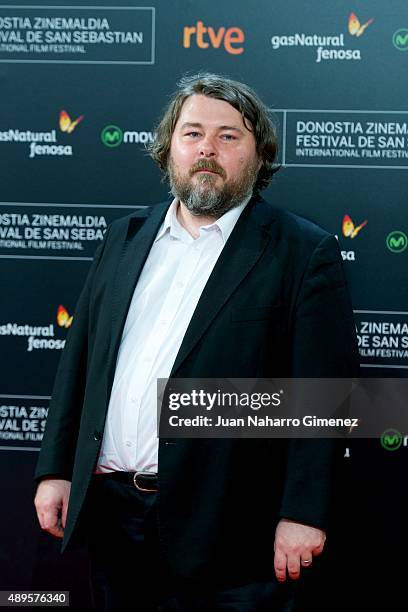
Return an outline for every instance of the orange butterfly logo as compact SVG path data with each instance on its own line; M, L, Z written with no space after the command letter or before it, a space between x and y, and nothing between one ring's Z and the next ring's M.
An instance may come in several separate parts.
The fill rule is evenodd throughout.
M369 19L365 24L360 24L360 22L356 15L352 12L349 17L348 22L348 30L350 35L354 35L358 37L362 35L367 27L373 22L373 19Z
M342 226L342 231L344 236L353 239L367 223L367 220L363 221L359 226L355 226L350 216L346 214L343 219Z
M62 327L69 328L71 325L73 320L73 316L70 316L68 312L64 306L60 305L59 305L57 313L57 322L60 327Z
M59 117L59 127L62 132L72 133L76 127L85 116L81 115L74 121L72 121L69 115L65 110L61 110Z

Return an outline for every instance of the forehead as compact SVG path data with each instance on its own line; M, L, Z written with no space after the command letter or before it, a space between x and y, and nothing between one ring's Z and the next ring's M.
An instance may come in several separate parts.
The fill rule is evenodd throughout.
M245 131L249 131L244 123L240 112L227 102L202 95L197 94L188 97L184 102L175 128L180 127L185 123L199 123L205 126L215 128L225 126L237 127Z

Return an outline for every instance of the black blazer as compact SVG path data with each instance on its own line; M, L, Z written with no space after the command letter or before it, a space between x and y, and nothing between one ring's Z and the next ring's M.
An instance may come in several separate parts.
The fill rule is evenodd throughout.
M346 377L358 375L358 354L352 311L337 240L314 224L275 207L260 198L253 198L240 216L210 276L189 325L172 370L172 376L185 378L296 377ZM320 527L327 525L334 445L330 440L223 439L159 440L159 525L162 548L176 575L219 580L229 576L272 575L274 531L280 516ZM142 228L136 214L114 221L97 251L79 301L58 370L35 478L53 475L73 480L63 547L85 524L86 496L101 442L122 331L136 282L169 205L167 201L150 209Z

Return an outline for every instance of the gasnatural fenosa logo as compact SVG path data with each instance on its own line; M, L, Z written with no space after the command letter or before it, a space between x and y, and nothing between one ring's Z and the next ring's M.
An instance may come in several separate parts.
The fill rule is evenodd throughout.
M349 47L348 42L349 38L342 32L329 34L315 33L300 33L298 32L287 35L273 35L271 38L272 49L276 51L284 47L310 47L315 49L315 62L343 60L362 60L361 49L355 46ZM349 36L360 38L374 21L372 17L362 24L356 14L352 12L348 17L347 26L347 32Z

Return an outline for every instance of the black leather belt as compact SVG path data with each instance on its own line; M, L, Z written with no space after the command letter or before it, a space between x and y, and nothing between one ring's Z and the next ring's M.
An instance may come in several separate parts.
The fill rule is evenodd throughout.
M117 471L102 475L135 486L139 491L151 493L158 491L158 478L157 473L145 471L128 472L121 471Z

